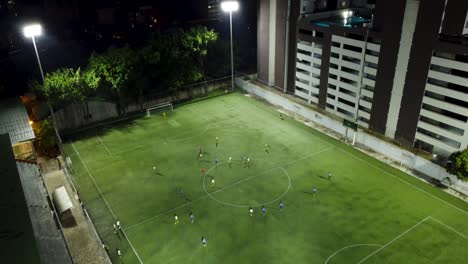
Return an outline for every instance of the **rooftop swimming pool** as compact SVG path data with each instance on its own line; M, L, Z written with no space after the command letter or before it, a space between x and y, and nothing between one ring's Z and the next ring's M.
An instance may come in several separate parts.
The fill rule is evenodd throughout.
M362 17L357 16L355 17L351 17L347 18L346 23L344 18L331 21L325 21L313 22L313 24L323 27L329 27L332 25L340 26L345 27L355 27L360 26L364 23L370 22L370 20Z

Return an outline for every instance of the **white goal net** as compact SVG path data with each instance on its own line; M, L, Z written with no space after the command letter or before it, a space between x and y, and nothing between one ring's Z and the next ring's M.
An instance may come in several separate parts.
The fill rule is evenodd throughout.
M149 117L154 114L165 112L173 111L173 104L170 102L166 102L164 103L147 107L146 112L146 116Z

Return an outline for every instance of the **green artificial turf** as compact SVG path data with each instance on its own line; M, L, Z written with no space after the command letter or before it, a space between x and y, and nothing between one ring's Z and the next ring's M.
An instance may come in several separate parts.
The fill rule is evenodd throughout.
M115 248L122 249L124 263L139 263L135 250L143 263L359 263L413 263L465 263L468 258L468 204L287 117L281 121L278 113L271 107L239 93L228 95L178 107L164 119L159 115L82 133L64 147L73 162L74 173L73 178L99 233L110 247L111 259L116 260ZM112 234L113 214L120 220L131 245L124 236ZM241 157L251 157L250 167L244 167ZM199 146L203 147L203 158L200 162L197 157ZM189 211L195 214L195 224L189 221ZM283 210L278 209L279 198L283 200L285 206ZM201 236L207 238L207 248L202 247ZM248 206L254 206L254 216L248 214ZM261 212L261 205L266 205L267 212L264 217ZM231 168L226 164L229 156L234 160ZM327 177L328 170L334 173L330 182ZM179 223L174 225L174 214L178 215ZM157 166L160 175L153 172L152 166ZM202 166L208 170L205 176L200 171ZM217 157L221 163L215 168L214 161ZM179 196L178 189L183 189L185 197ZM215 147L215 137L219 137L219 146ZM215 177L215 187L211 186L211 177ZM269 144L269 155L265 150L264 144ZM316 195L311 194L314 186L318 189Z

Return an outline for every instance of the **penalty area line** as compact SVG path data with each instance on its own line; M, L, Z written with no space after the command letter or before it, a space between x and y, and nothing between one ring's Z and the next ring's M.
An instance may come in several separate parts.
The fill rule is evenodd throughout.
M104 142L99 135L97 136L102 145L104 146L110 156L113 156L111 151L110 150Z
M451 227L445 224L439 220L436 219L432 217L429 218L436 222L448 229L454 232L463 237L463 238L468 240L468 236L467 236Z
M393 239L366 257L364 258L360 261L355 264L358 264L363 263L363 262L379 252L397 240L403 236L408 233L415 228L426 221L432 217L428 216L427 217L423 219L416 224L411 227L397 236Z
M117 218L115 214L104 196L101 190L97 184L89 169L83 160L80 154L72 142L71 144L72 146L79 159L83 165L88 175L92 181L99 193L106 205L112 215L115 221ZM143 262L140 257L135 248L126 234L122 228L122 230L124 235L136 256L141 264L143 264Z

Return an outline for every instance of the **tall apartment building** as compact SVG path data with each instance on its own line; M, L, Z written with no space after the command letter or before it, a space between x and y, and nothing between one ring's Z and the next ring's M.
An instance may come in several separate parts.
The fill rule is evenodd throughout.
M382 134L403 144L445 156L468 147L468 37L463 35L468 33L468 0L436 0L430 1L408 0L378 1L326 0L260 0L258 23L258 80L268 85L289 93L336 116L355 123L361 128Z

